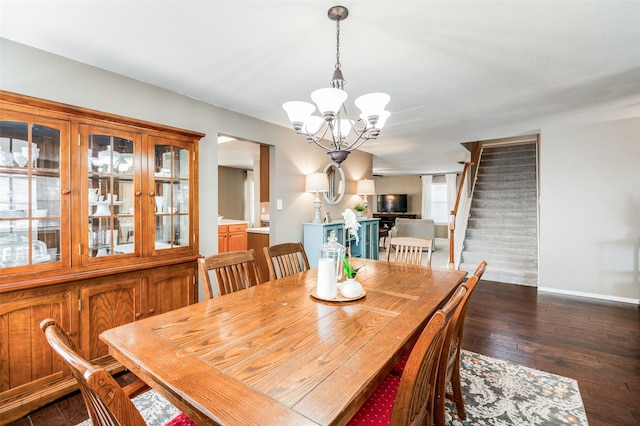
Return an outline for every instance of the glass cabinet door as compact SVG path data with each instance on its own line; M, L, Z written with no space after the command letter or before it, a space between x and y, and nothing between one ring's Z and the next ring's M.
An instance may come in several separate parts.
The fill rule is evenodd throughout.
M3 111L0 121L0 268L22 268L29 271L54 268L70 265L69 250L69 230L61 219L65 213L61 210L68 209L69 179L62 162L62 152L68 150L68 145L63 141L68 140L69 123L22 114Z
M193 232L191 220L190 201L192 197L192 175L191 161L193 157L191 144L185 144L175 141L151 138L154 143L152 144L154 167L153 191L155 204L154 209L154 252L175 249L180 250L191 249Z
M101 258L117 256L140 256L140 236L138 230L140 183L140 173L136 166L139 162L135 157L140 155L140 135L114 129L83 126L81 131L82 139L87 145L82 151L87 153L86 184L83 188L83 205L86 209L86 221L87 225L82 246L83 260L91 262L93 258Z

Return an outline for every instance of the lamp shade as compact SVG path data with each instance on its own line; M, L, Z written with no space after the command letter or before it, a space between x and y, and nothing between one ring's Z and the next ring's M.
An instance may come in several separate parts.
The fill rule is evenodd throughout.
M340 89L334 88L323 88L314 91L311 95L312 100L316 103L319 111L326 116L328 113L332 115L338 111L348 96L346 92Z
M370 93L359 97L355 100L355 104L361 111L361 113L367 117L372 116L378 116L384 111L386 106L390 99L390 96L384 93Z
M371 195L375 193L375 184L373 180L369 180L365 179L363 180L359 180L357 183L357 192L358 194L367 195Z
M323 124L325 123L325 119L315 115L311 115L305 123L303 129L302 128L303 133L312 135L318 132Z
M363 121L367 123L367 128L371 128L373 127L377 128L378 129L382 129L390 115L389 111L384 110L380 114L376 123L375 126L373 126L369 120L369 116L367 116L364 114L360 114L360 117Z
M314 173L306 176L305 192L310 192L314 193L321 192L329 192L329 185L327 175L324 173Z
M311 103L299 101L291 101L283 104L283 108L287 113L289 120L293 123L303 123L307 122L309 117L315 110L315 106Z

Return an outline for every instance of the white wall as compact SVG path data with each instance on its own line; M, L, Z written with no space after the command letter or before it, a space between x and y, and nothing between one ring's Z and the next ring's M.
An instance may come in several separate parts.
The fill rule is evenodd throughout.
M595 123L542 129L540 141L540 171L539 288L548 290L627 301L637 303L640 294L640 117Z
M218 170L217 134L221 133L274 146L271 152L271 239L272 244L288 241L302 241L303 231L302 223L313 219L313 195L304 193L304 176L323 169L330 160L323 150L308 143L291 129L279 126L226 110L147 84L17 43L0 38L0 58L1 68L0 89L22 94L205 133L200 145L200 254L207 255L217 252ZM343 167L348 180L371 176L371 154L359 151L351 154ZM342 204L334 208L333 216L350 203L351 197L347 195ZM283 199L283 210L275 209L275 199Z

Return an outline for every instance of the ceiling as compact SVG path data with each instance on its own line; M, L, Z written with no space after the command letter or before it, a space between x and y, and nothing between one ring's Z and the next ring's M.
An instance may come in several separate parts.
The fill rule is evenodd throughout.
M374 173L385 175L459 171L467 153L460 143L536 133L540 128L615 109L640 107L640 1L396 1L350 0L339 3L349 8L349 18L341 23L340 58L350 102L362 94L376 91L389 93L392 99L387 108L392 114L377 141L366 142L361 149L374 154ZM290 128L282 103L289 100L309 100L311 91L328 85L335 64L335 23L327 18L327 11L335 1L14 1L0 0L0 36L189 96L218 106Z

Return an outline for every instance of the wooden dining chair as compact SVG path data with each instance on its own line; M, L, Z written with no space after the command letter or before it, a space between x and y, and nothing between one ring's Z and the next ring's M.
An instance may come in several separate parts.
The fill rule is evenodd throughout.
M440 426L445 425L445 399L449 399L455 403L457 414L460 419L466 419L466 412L461 388L460 369L461 346L464 324L470 298L480 278L486 269L487 265L486 261L480 262L473 275L467 279L465 283L461 285L467 288L466 294L456 312L452 318L443 343L443 351L440 362L438 374L435 408L435 425ZM447 384L451 384L452 392L446 394Z
M487 262L482 260L476 268L473 274L475 276L480 280L485 271L487 267Z
M433 247L433 240L429 240L421 238L411 237L391 237L388 243L386 252L387 252L386 260L390 262L392 250L394 253L394 261L397 263L402 263L416 265L423 265L423 253L424 249L427 249L426 265L430 267Z
M138 426L146 426L147 422L130 399L142 389L149 390L148 386L139 380L124 387L120 387L116 380L102 367L91 363L79 354L76 346L69 336L54 319L48 318L40 322L40 327L45 334L46 339L50 346L62 359L70 369L78 384L91 420L94 426L113 426L117 425ZM172 425L197 426L188 416L182 413L167 423Z
M236 251L216 254L198 259L200 274L203 278L203 285L205 292L205 296L209 299L215 297L209 273L210 271L214 272L217 288L217 292L219 296L245 289L258 284L262 282L254 250L250 249L248 250Z
M432 425L434 417L434 408L438 366L445 337L450 321L466 293L466 288L459 286L454 294L445 305L432 316L409 353L401 376L394 374L389 374L385 380L352 418L347 425L354 426L386 424L394 425Z
M411 353L406 370L406 375L402 377L390 374L386 378L350 420L347 426L380 425L431 425L434 392L438 359L441 351L446 323L446 317L442 311L437 311L432 317L418 339Z
M310 269L309 262L303 244L299 242L295 243L283 243L263 248L269 271L269 279L273 280L287 276Z

